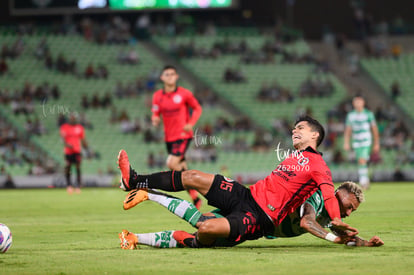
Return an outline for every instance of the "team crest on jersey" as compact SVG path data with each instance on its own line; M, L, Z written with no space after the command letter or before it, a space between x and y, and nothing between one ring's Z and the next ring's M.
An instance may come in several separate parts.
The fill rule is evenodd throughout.
M177 104L181 103L182 99L181 95L178 95L178 94L173 97L173 102Z
M309 158L303 157L299 159L298 162L299 165L303 166L309 163Z

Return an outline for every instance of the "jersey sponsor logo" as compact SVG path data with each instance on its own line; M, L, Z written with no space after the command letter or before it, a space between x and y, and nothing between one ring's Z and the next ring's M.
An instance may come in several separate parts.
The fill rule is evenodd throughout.
M272 173L280 177L286 182L290 181L289 180L289 178L285 175L281 173L283 172L277 171L272 171Z
M299 159L298 162L299 165L304 166L309 163L309 158L305 157L303 157Z
M180 94L179 96L178 94L173 97L173 102L177 104L181 103L182 102L182 98Z

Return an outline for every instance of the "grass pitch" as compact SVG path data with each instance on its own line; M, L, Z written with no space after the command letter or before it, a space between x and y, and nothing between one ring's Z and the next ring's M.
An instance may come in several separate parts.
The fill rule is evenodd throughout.
M384 247L374 248L359 248L336 245L309 235L288 239L250 241L233 248L191 249L160 249L143 246L139 250L125 251L120 249L117 235L123 228L139 233L176 229L192 231L192 227L155 203L148 201L126 212L122 208L122 202L126 194L116 188L84 189L80 195L69 195L62 189L16 190L0 190L0 222L8 225L13 233L13 245L7 253L0 255L0 274L413 274L414 266L414 184L374 183L371 189L366 192L366 202L350 217L344 220L359 229L361 237L368 239L374 235L380 236L385 243ZM204 204L202 212L212 209ZM179 195L188 199L187 194L183 192Z

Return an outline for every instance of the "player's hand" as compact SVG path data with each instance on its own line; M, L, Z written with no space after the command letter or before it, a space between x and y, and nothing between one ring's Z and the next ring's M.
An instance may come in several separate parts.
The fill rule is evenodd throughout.
M377 236L373 236L368 243L369 245L367 246L371 246L376 247L384 245L384 242Z
M88 159L92 159L94 156L94 152L89 149L86 149L86 158Z
M379 153L380 149L380 144L379 143L375 143L373 146L373 152L375 153Z
M343 149L346 151L349 151L350 149L350 144L348 143L344 143Z
M183 131L188 132L192 131L193 130L193 126L191 124L187 124L183 127Z
M155 128L156 127L159 125L160 121L161 120L159 116L152 116L152 124Z
M340 219L339 218L335 218L331 223L333 227L341 230L345 231L349 237L354 236L358 234L358 230L357 229L352 227L345 223ZM351 231L352 232L347 232L347 231Z
M354 240L353 236L341 235L339 237L338 235L334 241L334 243L339 244L345 244L349 242Z

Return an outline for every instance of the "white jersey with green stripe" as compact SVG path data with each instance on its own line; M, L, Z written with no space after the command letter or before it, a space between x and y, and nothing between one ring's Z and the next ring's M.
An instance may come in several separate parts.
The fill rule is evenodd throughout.
M324 202L322 194L320 190L318 190L309 198L297 209L292 213L285 218L280 225L276 228L274 232L273 237L292 237L301 235L308 232L300 226L300 221L303 216L305 204L309 204L314 208L316 215L316 221L323 227L329 227L331 220L324 206ZM273 236L266 236L271 238Z
M360 113L354 110L348 113L346 119L346 126L350 126L352 130L352 146L354 149L364 147L370 147L372 143L372 139L371 126L376 125L375 117L372 112L364 108Z

